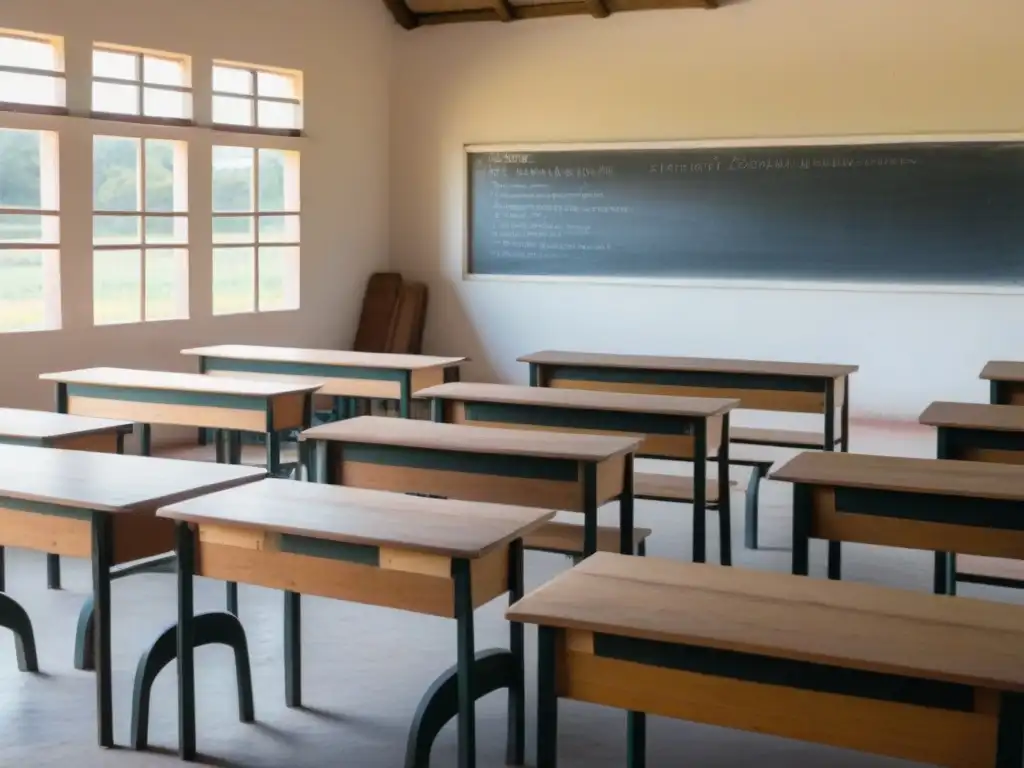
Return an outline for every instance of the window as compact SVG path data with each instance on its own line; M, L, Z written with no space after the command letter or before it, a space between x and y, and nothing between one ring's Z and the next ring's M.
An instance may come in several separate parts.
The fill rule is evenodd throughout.
M302 128L302 110L299 73L258 69L241 65L218 63L213 66L213 124L241 126L260 129L296 132Z
M59 265L59 217L57 167L57 135L50 132L0 129L0 332L58 329L61 323Z
M187 58L123 49L96 47L93 52L92 109L94 113L140 116L165 121L191 120L192 110L191 77Z
M299 305L299 153L272 149L256 149L247 147L213 146L213 313L219 315L248 312L297 309Z
M183 142L110 136L95 136L93 147L93 246L93 290L94 322L99 325L188 318L187 148Z
M7 109L22 109L30 111L45 111L62 110L65 106L65 82L62 45L59 39L25 33L0 30L0 105Z

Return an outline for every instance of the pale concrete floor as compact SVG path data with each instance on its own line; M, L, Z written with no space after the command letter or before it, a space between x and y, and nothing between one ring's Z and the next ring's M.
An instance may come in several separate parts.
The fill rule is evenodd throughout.
M258 724L238 723L230 652L220 647L198 650L199 743L204 764L253 768L389 768L402 766L407 728L422 692L454 659L454 622L313 598L304 599L304 661L305 711L289 711L283 703L281 596L273 591L242 586L241 609L251 649ZM72 669L72 642L77 611L90 586L87 563L64 559L65 591L46 591L43 555L12 550L8 554L8 587L32 615L40 648L41 675L18 673L9 634L0 631L0 767L165 768L180 764L172 753L176 737L176 699L173 668L164 671L155 688L150 742L163 753L102 750L95 746L93 676ZM649 768L745 768L756 763L764 768L896 768L907 763L770 737L650 717ZM168 575L142 575L114 582L114 683L117 742L127 744L132 676L141 651L174 618L174 578ZM624 765L624 716L615 710L563 701L561 708L560 751L562 768L610 768ZM742 492L734 496L734 561L741 567L789 571L790 490L786 485L768 481L763 490L762 549L753 552L742 547ZM929 553L847 545L844 578L926 591L931 587ZM690 559L689 513L670 504L641 502L637 523L654 529L648 554ZM934 437L930 431L856 425L853 450L904 455L933 456ZM503 765L504 696L498 692L478 705L479 766L487 768ZM501 600L478 611L478 648L502 645L507 641ZM527 589L568 567L567 558L528 552ZM440 735L431 764L436 768L455 766L453 723ZM197 608L206 610L223 607L223 585L198 579ZM1024 593L964 584L962 595L1024 602ZM527 753L531 755L535 629L527 627L530 730ZM812 576L824 578L824 547L812 547ZM601 517L614 523L616 511L609 507ZM711 541L708 558L717 559L717 547ZM736 469L742 490L747 471ZM775 451L782 459L793 452ZM667 470L664 463L647 469Z

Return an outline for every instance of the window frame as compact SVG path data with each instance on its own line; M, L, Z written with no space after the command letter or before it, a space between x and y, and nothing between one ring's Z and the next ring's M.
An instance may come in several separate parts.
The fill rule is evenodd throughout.
M0 330L0 337L10 334L33 333L62 330L63 324L62 300L63 288L61 279L62 229L60 194L60 136L58 131L50 128L12 126L6 123L0 125L0 130L40 134L40 208L0 206L0 214L38 216L53 219L54 236L51 241L44 237L41 242L0 242L0 255L9 251L38 251L43 253L43 324L38 327L7 330ZM45 235L46 226L44 222L43 229Z
M7 38L47 43L53 47L58 66L56 69L44 69L0 64L0 73L31 76L41 76L53 78L62 84L63 96L63 105L38 105L0 99L0 112L17 112L35 114L65 116L69 114L67 103L67 79L64 40L61 36L4 28L0 28L0 38Z
M211 66L210 105L211 127L217 131L222 131L288 137L303 137L305 119L303 91L303 71L249 64L219 59L214 59ZM293 128L284 128L262 127L258 125L259 102L290 104L297 107L298 126ZM214 117L214 105L216 97L224 97L249 100L252 125L245 125L217 122ZM249 76L252 84L252 91L248 94L217 90L213 84L213 73L218 68L232 69L246 72ZM295 97L261 96L258 90L259 73L288 77L293 81L296 93Z
M213 316L220 317L235 315L293 312L301 309L301 252L302 248L301 153L300 149L254 144L225 144L213 143L211 147L211 264L210 305ZM218 148L239 149L249 150L252 154L252 209L248 211L217 211L214 204L213 156ZM253 255L253 298L252 309L229 312L216 312L216 283L214 262L217 250L237 250L250 249ZM294 306L263 308L260 301L260 251L265 248L288 248L297 251L298 264L294 276ZM285 210L261 210L259 202L260 178L260 152L278 152L292 158L294 175L290 185L286 177ZM265 218L284 218L295 217L298 229L295 241L279 240L263 241L260 234L260 219ZM218 219L248 219L252 221L252 239L244 242L217 242L216 223ZM287 205L289 185L293 187L296 204L291 210Z
M192 69L191 57L184 54L177 54L109 43L94 42L91 49L93 56L97 51L132 56L134 60L134 79L95 75L94 58L90 59L90 117L94 119L187 127L195 127L195 96ZM95 109L95 100L92 88L97 83L116 85L130 85L137 88L136 113L111 112ZM187 118L165 117L146 115L144 111L145 103L145 93L147 89L184 94L189 97ZM161 83L154 83L144 80L145 72L144 61L146 57L176 62L182 65L187 85L178 86Z
M190 320L191 313L190 303L191 237L188 184L188 170L190 143L187 139L147 134L124 134L96 131L91 134L91 150L94 154L96 139L130 140L138 142L138 190L139 202L137 210L97 210L95 191L91 192L90 218L91 222L90 252L92 257L91 272L92 326L99 328ZM96 314L95 257L97 252L113 252L117 251L138 251L140 260L139 271L139 316L137 320L106 322L98 322ZM184 267L177 276L183 287L180 297L180 312L172 317L147 318L146 271L148 251L178 251L184 253ZM152 211L148 209L146 181L146 148L148 141L174 144L175 159L174 164L175 183L175 197L181 196L183 207L173 206L171 211ZM112 244L96 243L96 220L107 218L137 218L139 225L139 240L134 243ZM184 220L186 229L182 242L160 243L147 243L147 223L148 219ZM92 186L95 184L95 165L93 156Z

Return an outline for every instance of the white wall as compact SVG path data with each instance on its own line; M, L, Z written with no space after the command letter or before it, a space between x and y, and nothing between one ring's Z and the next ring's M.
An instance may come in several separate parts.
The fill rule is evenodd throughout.
M158 135L129 125L76 118L49 119L0 115L0 123L59 128L61 148L63 331L0 335L0 404L51 409L53 392L36 379L39 373L85 366L105 365L193 371L195 362L178 354L183 347L220 342L269 343L346 348L351 344L366 279L371 272L387 266L388 99L393 21L379 2L344 0L176 0L162 3L136 0L4 0L0 5L0 27L65 36L69 73L78 73L81 87L69 80L69 108L87 110L92 41L130 45L191 55L195 80L208 79L212 58L303 70L306 138L287 140L271 139L266 143L301 151L302 267L300 311L213 317L210 302L210 146L215 143L260 144L267 140L205 130L164 130L164 135L188 139L190 152L191 315L190 320L103 327L93 327L91 300L91 137L94 131ZM209 105L196 100L197 121L209 114Z
M736 0L715 11L640 12L596 20L587 17L444 27L397 33L392 90L392 267L430 281L432 293L426 342L429 351L473 355L475 376L525 382L526 369L514 359L541 347L856 363L862 366L853 383L852 407L858 415L913 418L932 398L986 400L987 390L976 374L989 358L1024 359L1024 296L774 290L703 290L664 287L462 281L464 143L682 139L1024 131L1024 4L1019 0Z

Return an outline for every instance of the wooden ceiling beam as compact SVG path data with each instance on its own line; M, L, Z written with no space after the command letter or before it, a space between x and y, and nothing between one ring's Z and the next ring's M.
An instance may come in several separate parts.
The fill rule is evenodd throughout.
M492 0L494 10L502 22L510 22L516 19L515 11L508 0Z
M419 25L419 21L416 15L409 9L404 0L383 0L384 4L391 13L397 23L402 27L407 30L415 29Z
M585 4L591 15L595 18L605 18L610 15L610 11L604 0L585 0Z

